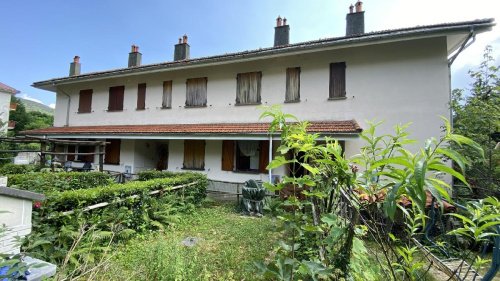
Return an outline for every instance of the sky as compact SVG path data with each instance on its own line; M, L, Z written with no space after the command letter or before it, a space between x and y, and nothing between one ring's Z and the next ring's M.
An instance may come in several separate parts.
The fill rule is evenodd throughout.
M17 96L40 101L49 106L55 103L55 93L32 88L31 83L68 75L69 65L75 55L81 56L82 73L126 67L131 44L139 45L143 64L172 61L174 46L180 36L188 34L192 58L273 46L275 20L277 16L286 17L290 26L290 42L295 43L323 38L345 36L345 17L349 6L354 0L196 0L173 1L169 0L88 0L84 1L68 0L0 0L0 36L1 40L0 55L0 81L22 92ZM363 5L365 12L365 32L450 22L464 21L493 17L500 22L500 0L364 0ZM500 29L497 25L492 31L477 35L475 43L461 53L452 66L452 88L465 88L469 85L468 70L476 68L481 61L485 45L492 45L496 62L500 65Z

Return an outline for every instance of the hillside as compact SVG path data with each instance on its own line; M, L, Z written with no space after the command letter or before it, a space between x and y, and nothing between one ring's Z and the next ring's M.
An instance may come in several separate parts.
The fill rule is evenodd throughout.
M33 101L21 98L18 98L25 106L27 112L37 111L51 115L55 114L54 113L54 109L53 109L46 105Z

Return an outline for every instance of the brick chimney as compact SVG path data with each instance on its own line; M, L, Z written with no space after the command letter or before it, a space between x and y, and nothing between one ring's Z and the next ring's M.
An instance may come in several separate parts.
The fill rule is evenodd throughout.
M187 35L185 35L181 38L179 38L179 43L175 45L174 56L174 61L185 60L190 58L190 47L188 43L188 39Z
M284 46L289 44L289 34L290 28L288 24L287 26L287 22L286 18L281 19L280 15L276 20L275 34L274 41L274 47L280 46Z
M139 51L139 46L133 45L131 47L131 51L129 54L128 63L128 67L133 67L140 66L141 64L142 55Z
M358 0L355 4L355 6L351 5L349 8L349 12L346 17L346 36L358 35L364 33L364 12L362 8L362 2ZM355 8L355 11L352 10Z
M79 61L80 57L79 56L75 56L73 62L71 63L70 64L69 76L76 76L80 75L81 71L81 65Z

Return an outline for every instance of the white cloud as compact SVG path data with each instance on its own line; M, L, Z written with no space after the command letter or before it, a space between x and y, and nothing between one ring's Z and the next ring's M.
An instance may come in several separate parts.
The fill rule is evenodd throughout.
M52 104L49 104L49 107L53 109L55 109L56 105L54 103L50 103Z
M42 101L29 96L27 94L23 94L22 93L21 98L32 101L43 104L43 102Z

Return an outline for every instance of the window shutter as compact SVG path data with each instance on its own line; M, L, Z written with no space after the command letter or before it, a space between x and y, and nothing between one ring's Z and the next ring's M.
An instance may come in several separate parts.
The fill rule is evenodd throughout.
M164 81L163 84L162 107L163 108L171 108L172 96L172 82L171 80L169 81Z
M78 112L81 113L90 113L91 111L91 107L93 90L92 89L88 89L86 90L81 90L79 96L79 107Z
M184 159L183 168L190 169L204 169L205 145L205 140L184 140Z
M222 145L222 168L220 168L224 171L232 171L234 166L234 148L235 144L233 140L223 140Z
M193 168L194 160L194 154L193 149L194 151L194 145L192 140L185 140L184 143L184 157L183 168Z
M121 140L119 139L114 139L110 140L105 140L110 143L106 145L105 152L105 156L104 163L107 164L113 164L118 165L120 162L120 152Z
M108 110L111 111L119 111L123 110L124 90L125 86L117 86L113 87L109 87L109 95Z
M330 89L329 98L333 98L344 97L346 96L346 90L345 81L346 77L345 74L346 66L345 62L341 62L337 63L334 63L330 64Z
M186 101L185 106L206 106L207 102L207 77L203 78L199 78L187 79L186 84Z
M138 84L138 88L137 105L137 109L142 110L140 109L145 109L146 88L146 83L140 83L142 84Z
M300 99L300 67L295 67L293 68L287 68L286 73L286 91L285 102L292 102L299 101Z
M251 72L249 73L243 73L237 74L237 85L236 104L256 104L261 102L261 98L260 94L261 88L261 82L262 72Z
M73 145L68 145L67 150L68 153L75 153L75 146ZM75 159L75 155L73 154L71 155L67 155L66 157L66 161L74 161Z
M265 140L267 141L260 141L259 143L260 147L259 154L259 172L262 173L266 173L267 171L267 169L266 168L269 163L269 141Z

